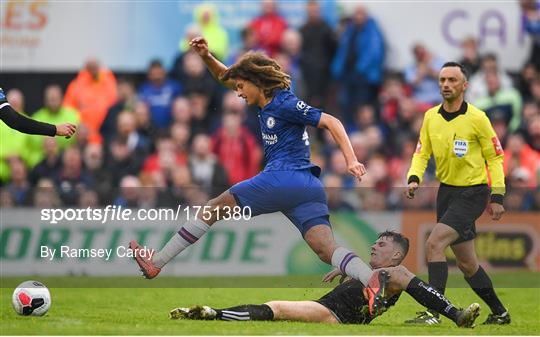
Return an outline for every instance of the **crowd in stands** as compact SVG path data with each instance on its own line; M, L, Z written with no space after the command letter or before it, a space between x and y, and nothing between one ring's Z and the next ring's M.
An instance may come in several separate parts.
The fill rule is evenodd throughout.
M28 206L45 207L94 207L111 204L133 207L175 207L179 205L201 205L234 184L257 174L264 166L262 149L256 108L248 107L234 92L225 90L209 73L200 58L187 47L187 40L202 34L208 39L211 52L229 66L247 50L260 50L275 58L291 76L295 93L309 104L339 117L345 125L358 160L366 165L368 173L360 183L348 174L344 158L327 132L311 128L312 161L321 167L331 209L380 211L407 208L434 209L437 187L433 163L429 164L422 190L412 202L403 197L406 175L416 145L424 111L440 102L437 76L444 61L431 49L428 42L417 42L411 49L415 62L399 72L391 72L385 63L386 43L378 23L363 6L357 6L350 16L342 18L335 30L322 20L319 5L314 1L307 2L307 21L297 30L290 28L272 0L261 1L261 14L241 31L242 45L238 50L228 50L227 32L220 26L216 8L208 5L197 7L196 20L181 41L171 69L165 69L161 60L150 60L145 83L137 83L129 78L119 78L96 59L89 59L66 89L50 84L43 93L43 107L29 116L50 123L71 122L78 125L77 134L70 139L22 135L1 123L2 143L0 154L0 207ZM540 16L537 8L522 1L523 22L533 41L532 57L517 74L509 74L499 65L497 53L480 53L474 36L463 40L461 61L470 73L467 101L484 110L490 119L505 151L504 167L508 191L504 206L511 211L540 210L540 63ZM24 94L13 87L6 94L14 110L25 113Z

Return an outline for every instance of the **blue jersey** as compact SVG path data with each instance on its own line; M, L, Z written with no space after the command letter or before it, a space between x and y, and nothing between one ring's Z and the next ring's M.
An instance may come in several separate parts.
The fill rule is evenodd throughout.
M310 146L308 134L306 129L308 125L317 126L322 114L321 110L312 107L300 100L289 90L279 90L270 103L260 110L259 115L260 127L264 145L265 158L266 164L264 171L272 171L295 170L317 167L310 162Z

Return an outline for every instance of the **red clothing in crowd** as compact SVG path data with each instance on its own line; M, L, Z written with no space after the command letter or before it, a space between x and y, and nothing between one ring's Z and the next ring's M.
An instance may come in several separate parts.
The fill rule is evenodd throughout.
M263 15L256 18L251 22L250 26L255 33L259 47L263 49L272 57L280 48L283 35L287 27L287 23L284 18L277 14L271 14Z
M504 156L504 160L503 165L505 176L509 177L508 176L512 173L509 170L510 163L515 160L519 163L519 167L524 168L528 172L529 176L529 187L533 188L537 187L537 170L540 169L540 153L532 149L528 144L524 143L518 156L514 157L513 152L505 149Z
M159 153L155 153L149 156L148 156L144 162L142 169L142 172L147 173L151 173L162 170ZM177 153L176 155L175 162L176 166L186 166L187 164L187 155L182 153Z
M260 170L261 150L255 138L247 128L241 127L237 135L229 135L223 127L218 129L212 138L212 150L218 157L219 161L225 169L228 175L230 184L232 185L255 176Z

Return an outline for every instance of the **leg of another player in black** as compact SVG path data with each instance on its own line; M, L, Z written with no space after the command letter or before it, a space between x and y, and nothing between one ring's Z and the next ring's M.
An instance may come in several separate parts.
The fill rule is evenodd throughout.
M235 321L244 321L248 320L261 321L269 321L274 319L274 314L272 310L268 305L264 304L260 305L247 304L223 309L215 309L216 313L217 311L216 319L222 320Z
M390 292L394 293L402 291L406 291L410 295L419 303L430 309L438 312L456 322L459 311L452 303L433 287L425 282L422 281L404 267L402 266L396 266L398 267L385 268L389 273L390 277L388 287Z
M438 290L416 277L412 278L405 291L415 299L419 303L423 305L429 309L439 313L456 322L459 311L442 293L438 292Z

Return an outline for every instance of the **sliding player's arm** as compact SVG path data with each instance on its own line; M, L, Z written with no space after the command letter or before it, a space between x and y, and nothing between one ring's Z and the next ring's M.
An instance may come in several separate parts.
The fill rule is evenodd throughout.
M343 125L338 119L326 113L322 113L320 120L317 126L319 128L323 128L329 130L333 138L341 150L346 160L349 173L356 177L357 179L361 180L361 176L365 174L366 170L363 164L359 163L355 155L347 134Z
M233 81L222 81L221 78L222 74L227 70L227 67L210 53L208 47L208 42L202 37L196 37L189 42L189 44L194 51L198 54L206 65L213 77L227 87L227 88L235 90L236 89L235 85Z

